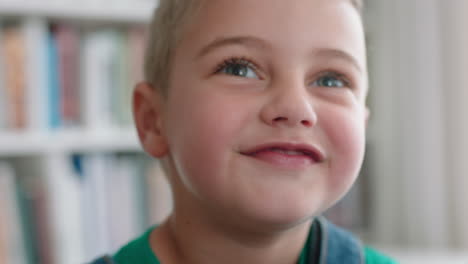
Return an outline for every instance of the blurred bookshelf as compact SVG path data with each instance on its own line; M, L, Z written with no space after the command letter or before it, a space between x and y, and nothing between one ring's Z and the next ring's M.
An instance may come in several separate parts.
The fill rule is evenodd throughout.
M95 1L53 0L43 1L21 0L0 0L0 263L30 264L37 263L84 263L101 254L111 253L155 223L160 222L171 208L170 192L158 162L146 156L141 149L132 121L130 105L131 91L135 82L142 79L142 63L145 38L145 25L158 1Z
M134 83L141 79L145 32L144 26L157 2L152 0L119 0L82 0L0 0L0 209L0 263L82 263L102 254L111 253L154 223L160 222L171 208L170 192L159 164L145 155L140 147L130 114L130 93ZM326 213L334 223L351 229L363 238L369 237L369 220L372 216L369 169L372 155L368 154L363 171L357 183L345 198ZM368 144L372 147L372 136Z

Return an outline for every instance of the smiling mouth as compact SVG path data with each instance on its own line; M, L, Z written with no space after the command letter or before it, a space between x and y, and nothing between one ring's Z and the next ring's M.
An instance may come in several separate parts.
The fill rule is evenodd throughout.
M282 144L272 145L260 146L253 149L245 152L241 152L241 154L266 162L274 165L278 165L281 167L295 168L302 167L322 162L324 159L323 154L317 149L313 147L306 145Z

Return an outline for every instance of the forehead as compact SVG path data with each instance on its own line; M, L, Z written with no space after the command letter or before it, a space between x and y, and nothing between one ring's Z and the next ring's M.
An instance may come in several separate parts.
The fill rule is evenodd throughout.
M238 0L234 1L226 0L183 0L184 3L183 6L191 6L195 8L204 8L218 6L231 7L238 4L242 5L244 3L250 6L250 10L254 11L257 15L261 16L264 8L275 7L282 6L280 7L285 8L289 7L288 9L295 7L299 7L309 12L314 10L319 9L324 6L331 5L340 5L345 4L355 8L353 9L359 13L362 7L361 0L290 0L286 1L282 0ZM284 8L282 11L286 11Z
M281 0L238 0L234 1L226 0L203 0L194 18L188 26L185 36L189 41L190 45L205 44L216 39L243 36L254 36L277 49L274 51L288 53L305 51L305 49L325 48L339 50L351 54L361 60L359 63L365 64L365 54L364 35L360 16L350 0L291 0L287 1Z
M183 0L183 4L187 6L199 6L203 4L209 4L210 1L216 1L221 2L221 0ZM349 2L357 11L361 11L363 7L363 0L337 0L340 1ZM330 1L336 1L334 0L327 0ZM313 2L315 0L309 0ZM291 3L294 1L288 1ZM273 1L268 1L271 2Z

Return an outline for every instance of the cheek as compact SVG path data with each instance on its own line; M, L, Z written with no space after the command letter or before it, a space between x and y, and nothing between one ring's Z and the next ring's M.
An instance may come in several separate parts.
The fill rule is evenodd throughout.
M197 94L193 93L170 104L175 106L170 111L170 120L171 124L169 134L178 136L172 137L178 142L170 142L174 145L178 145L182 142L201 148L206 151L220 147L226 147L226 145L232 144L235 139L235 135L238 134L243 127L246 119L245 111L242 111L237 103L221 96Z
M364 155L365 143L365 123L364 114L356 110L340 109L333 112L333 117L327 120L331 120L326 124L326 128L330 146L329 145L331 170L331 182L332 188L336 188L341 190L349 188L357 176L361 167Z
M208 94L192 92L183 95L175 96L169 105L173 106L168 112L168 125L169 151L177 171L184 184L199 195L201 190L206 194L208 187L222 184L223 178L219 175L226 175L225 171L230 157L235 150L235 144L248 118L246 108L241 109L235 99L212 93Z

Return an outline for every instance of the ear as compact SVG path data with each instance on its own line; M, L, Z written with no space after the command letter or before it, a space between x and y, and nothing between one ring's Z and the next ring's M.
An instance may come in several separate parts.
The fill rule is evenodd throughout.
M161 158L167 154L168 150L168 144L162 128L163 120L162 110L164 102L162 97L150 83L142 82L137 84L133 91L132 106L135 123L139 139L145 151L152 156L156 158Z

